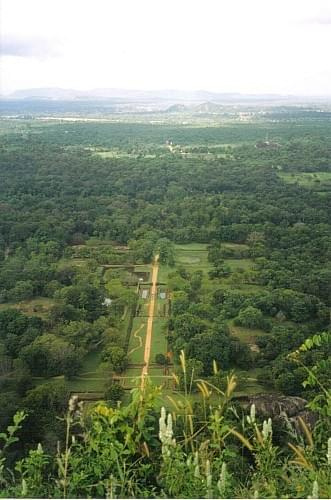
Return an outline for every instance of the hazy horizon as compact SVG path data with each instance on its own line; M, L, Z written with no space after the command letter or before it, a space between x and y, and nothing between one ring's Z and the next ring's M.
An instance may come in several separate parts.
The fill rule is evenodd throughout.
M101 88L149 91L164 91L168 90L250 94L277 94L283 96L331 96L331 67L329 53L331 42L331 3L327 0L270 0L266 2L262 0L185 0L177 1L127 0L48 0L1 0L1 71L0 94L7 95L19 89L57 88L84 91Z
M154 94L164 97L162 94L172 93L187 94L186 100L189 100L191 94L198 94L200 93L211 94L211 99L215 93L215 100L217 96L231 96L254 97L259 98L270 97L284 99L331 99L331 91L327 94L303 94L263 92L257 93L236 92L236 90L225 92L219 92L208 89L181 89L171 88L165 89L141 88L129 89L131 88L105 87L79 89L60 87L31 87L27 88L18 88L8 92L0 93L0 97L9 98L20 92L39 91L49 90L50 91L77 92L76 98L107 98L111 99L112 97L116 98L119 96L105 96L101 93L97 95L97 91L105 90L110 91L126 93L137 93L137 97L139 97L138 93ZM43 97L43 96L36 94L30 98L34 98ZM195 98L198 99L203 100L203 95ZM173 98L180 100L180 97L175 95ZM209 97L207 94L206 98L208 101ZM55 95L53 99L57 99ZM27 100L29 97L25 97Z
M202 93L220 95L257 96L271 96L283 98L331 98L331 92L323 94L305 94L283 93L266 92L252 93L238 92L234 89L231 91L224 92L220 91L214 91L207 88L188 89L186 88L181 89L175 88L162 88L158 89L152 88L139 88L101 87L78 89L74 88L56 87L33 87L23 88L24 87L13 89L12 91L0 94L0 97L9 97L17 93L25 91L37 91L41 90L58 91L69 91L76 92L80 94L86 93L88 97L89 92L93 93L104 90L105 91L123 92L134 93L134 92L141 93L149 93L153 94L171 93L195 94Z

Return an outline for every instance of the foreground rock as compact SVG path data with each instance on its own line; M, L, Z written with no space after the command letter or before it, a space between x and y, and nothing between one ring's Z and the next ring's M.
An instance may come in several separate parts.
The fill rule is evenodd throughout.
M286 396L275 394L257 394L259 395L241 396L236 399L245 410L249 413L249 409L252 404L255 404L256 411L256 415L262 419L271 417L275 422L284 423L289 422L293 424L297 432L302 432L302 427L299 420L300 416L306 424L312 430L318 418L314 412L306 408L307 402L305 399L293 396Z

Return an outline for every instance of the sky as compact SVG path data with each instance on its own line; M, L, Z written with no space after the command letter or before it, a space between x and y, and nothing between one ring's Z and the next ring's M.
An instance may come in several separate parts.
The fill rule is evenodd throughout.
M0 0L0 73L0 94L8 94L17 89L51 87L85 90L96 88L206 90L219 92L270 93L300 95L331 95L331 0Z

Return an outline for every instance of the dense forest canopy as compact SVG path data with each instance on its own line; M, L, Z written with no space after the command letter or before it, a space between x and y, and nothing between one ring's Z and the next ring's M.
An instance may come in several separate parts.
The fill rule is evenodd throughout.
M14 454L19 455L42 440L47 450L55 450L57 439L63 439L63 429L55 417L63 415L69 396L91 370L89 362L98 356L98 373L109 382L130 368L130 337L139 306L135 288L156 254L160 258L162 294L169 293L169 306L164 306L162 329L168 352L157 352L156 365L168 365L170 357L181 391L187 391L189 384L179 373L181 356L186 355L188 372L224 389L226 374L233 369L243 373L242 382L253 375L270 393L315 398L317 389L311 384L304 384L306 370L288 355L311 337L330 329L331 285L331 123L329 113L289 108L271 108L245 122L208 116L209 123L199 122L199 115L176 115L177 123L169 123L164 113L121 118L112 114L113 122L38 120L36 116L4 118L0 121L0 339L0 426L6 426L19 408L28 413ZM329 391L330 342L321 343L302 353L302 364L315 372ZM124 396L117 384L109 383L104 389L105 398L113 406ZM78 108L62 105L51 112L64 113ZM221 378L215 371L215 361L225 371ZM49 112L39 102L34 113ZM132 402L127 415L134 411Z

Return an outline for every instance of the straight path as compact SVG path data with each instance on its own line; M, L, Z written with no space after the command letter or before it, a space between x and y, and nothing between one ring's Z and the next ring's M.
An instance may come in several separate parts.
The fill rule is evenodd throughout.
M154 314L155 305L157 290L157 281L159 265L158 263L159 255L156 255L153 263L152 274L151 298L149 303L147 327L145 347L144 356L144 366L142 371L141 380L141 388L143 388L145 383L145 379L148 374L151 346L152 337L152 333Z

